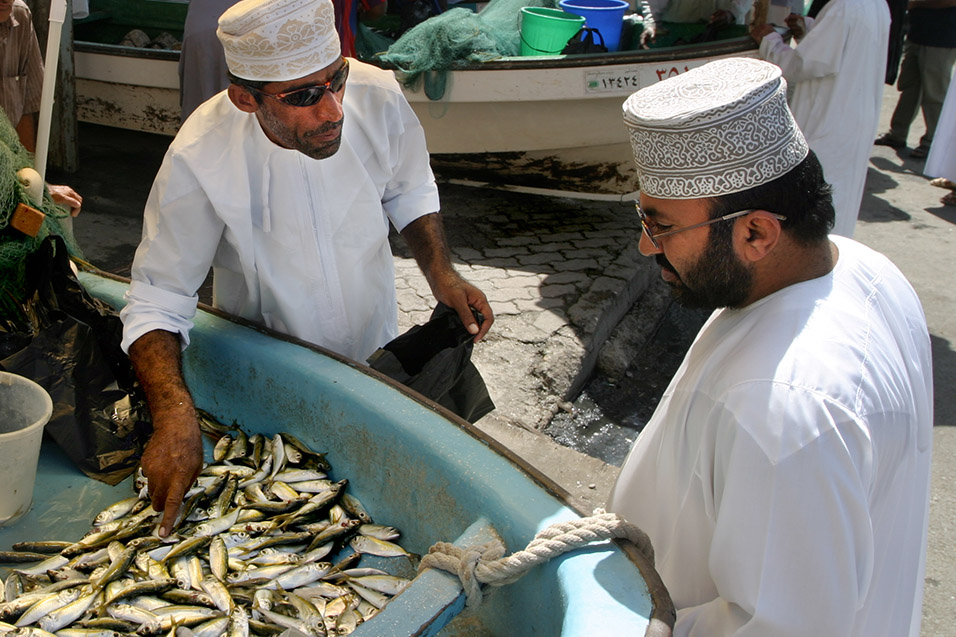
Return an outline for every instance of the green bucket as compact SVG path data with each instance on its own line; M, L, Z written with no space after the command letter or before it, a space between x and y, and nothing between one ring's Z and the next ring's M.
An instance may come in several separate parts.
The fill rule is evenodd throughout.
M520 56L556 55L560 54L572 37L584 26L585 18L558 9L542 7L522 7L521 12L521 24L520 33L521 37Z

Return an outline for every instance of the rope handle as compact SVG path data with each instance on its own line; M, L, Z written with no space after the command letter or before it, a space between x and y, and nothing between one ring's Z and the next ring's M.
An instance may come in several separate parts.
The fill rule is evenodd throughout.
M481 585L502 586L517 581L532 568L566 552L608 539L625 539L633 543L652 566L654 562L654 551L649 537L640 529L616 514L597 509L592 516L553 524L538 532L526 548L504 558L505 548L501 540L496 540L463 549L448 542L436 542L420 562L419 573L428 568L439 569L457 576L461 582L466 598L466 611L477 610L483 599Z

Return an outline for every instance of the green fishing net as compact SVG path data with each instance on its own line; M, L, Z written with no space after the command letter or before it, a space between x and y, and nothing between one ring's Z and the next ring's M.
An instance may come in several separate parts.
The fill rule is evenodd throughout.
M520 45L519 16L521 7L556 7L556 0L492 0L479 13L463 8L453 8L437 16L432 17L408 30L399 39L376 58L403 71L405 84L412 85L426 72L437 71L426 78L425 91L433 99L438 99L444 91L444 73L457 62L484 62L502 57L519 55Z
M20 169L33 166L33 156L20 144L16 131L5 116L0 115L0 329L13 328L20 325L24 317L23 304L26 300L26 257L36 251L43 239L52 234L62 236L69 252L73 256L82 257L69 224L70 213L54 204L46 187L41 205L31 201L25 189L16 176ZM10 222L18 203L24 203L42 211L46 216L36 237L31 237L10 226Z

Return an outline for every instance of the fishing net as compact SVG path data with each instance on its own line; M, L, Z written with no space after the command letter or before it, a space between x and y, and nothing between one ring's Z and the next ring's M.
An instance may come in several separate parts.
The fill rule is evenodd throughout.
M81 254L68 223L69 212L55 205L45 187L42 204L38 205L31 201L24 187L17 178L17 170L33 166L32 155L20 144L16 131L5 116L0 116L0 325L9 328L22 328L24 317L22 306L26 293L26 268L27 256L34 253L47 236L54 235L62 237L70 254L80 258ZM31 237L10 226L11 218L19 203L27 204L45 213L45 218L36 237Z
M417 25L406 32L377 59L395 67L404 73L403 81L409 85L414 85L425 72L438 71L426 77L425 92L433 99L439 99L444 91L444 73L457 62L484 62L506 56L518 56L520 48L519 15L522 7L556 7L556 0L492 0L478 14L466 8L454 8Z

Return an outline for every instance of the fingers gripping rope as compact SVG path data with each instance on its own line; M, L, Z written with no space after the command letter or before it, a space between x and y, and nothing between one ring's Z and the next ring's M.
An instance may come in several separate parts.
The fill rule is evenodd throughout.
M653 548L647 535L637 527L617 515L598 509L593 516L554 524L538 532L525 549L503 558L505 548L499 540L463 549L447 542L437 542L422 559L419 568L419 572L428 568L436 568L456 575L461 581L466 597L466 610L476 610L483 598L481 585L500 586L515 582L535 566L569 551L595 542L614 538L627 539L653 564L654 560Z

